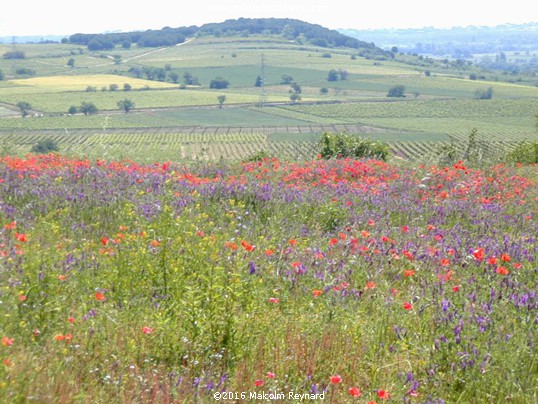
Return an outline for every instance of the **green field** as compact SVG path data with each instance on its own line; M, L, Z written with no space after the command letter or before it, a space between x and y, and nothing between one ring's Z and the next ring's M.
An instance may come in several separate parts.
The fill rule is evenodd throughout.
M143 155L199 157L199 150L216 150L206 154L216 158L235 158L264 147L273 152L279 152L274 144L291 144L292 153L285 152L286 157L312 158L313 146L323 131L345 131L388 142L397 154L404 157L420 157L432 149L431 145L445 144L452 139L464 140L475 127L483 138L510 144L538 138L534 114L538 111L538 87L522 84L504 77L491 81L467 79L475 70L466 64L457 68L437 62L415 60L413 65L398 60L412 60L410 56L402 55L394 60L375 61L355 55L352 49L329 49L295 43L274 37L193 38L178 46L155 48L116 48L108 52L90 52L83 47L67 44L34 44L16 45L27 57L23 60L0 60L5 79L0 82L0 130L3 144L22 154L42 136L59 136L62 147L80 154L96 154L97 147L110 148L110 143L84 143L79 138L84 131L118 137L111 143L122 157L125 151L136 150ZM241 150L219 148L213 138L198 142L192 141L190 147L162 152L167 147L172 147L176 142L171 134L187 135L193 131L210 134L231 133L260 133L268 138L262 143L231 141L245 146ZM93 103L99 110L97 115L67 114L68 109L84 102ZM298 103L290 102L290 84L281 84L286 74L302 88ZM388 98L386 92L395 85L405 85L405 98ZM227 89L209 89L210 81L219 76L231 82ZM253 84L263 71L265 86L264 108L259 107L261 89ZM201 85L180 87L185 71L196 77ZM139 142L140 130L146 133L162 132L163 139ZM493 100L476 100L474 92L492 87ZM116 104L124 99L132 100L136 107L127 115ZM148 79L144 69L161 69L165 75L162 80ZM32 109L26 118L21 117L16 104L22 101L30 103ZM345 73L345 80L327 81L330 69ZM222 108L218 108L218 95L227 96ZM30 69L33 75L16 74L20 68ZM11 50L10 46L0 44L0 53ZM66 65L70 58L74 59L74 68ZM123 91L125 82L131 86L130 91ZM119 89L110 92L110 86L115 84ZM97 91L87 92L88 85Z

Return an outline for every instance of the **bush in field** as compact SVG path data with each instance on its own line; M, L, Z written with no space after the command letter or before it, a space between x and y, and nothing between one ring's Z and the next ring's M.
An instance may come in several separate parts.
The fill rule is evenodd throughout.
M85 115L90 115L95 114L99 111L98 110L94 104L89 102L82 102L81 107L80 105L79 111Z
M5 59L25 59L25 52L21 51L10 51L5 53L4 52L3 57Z
M524 142L520 144L511 152L507 156L507 160L510 162L529 164L538 163L538 140L533 142Z
M22 117L26 117L31 109L31 104L25 101L22 101L17 103L17 106L21 112L22 116Z
M221 77L218 77L210 81L210 88L213 89L224 89L228 87L230 83L229 82L229 81Z
M405 86L403 85L396 85L389 89L388 94L387 92L387 97L405 97Z
M322 135L320 142L320 154L323 159L354 157L355 158L374 157L382 160L386 160L389 154L389 146L384 143L365 139L358 136L354 136L344 133L340 133L334 134L326 131Z
M258 162L274 158L274 156L273 156L266 151L265 150L261 150L253 154L247 156L242 160L245 162Z
M474 98L477 99L492 99L493 95L493 91L492 87L490 87L486 89L478 89L475 91L475 95Z
M52 152L56 152L60 150L58 145L57 142L49 138L50 139L39 140L36 144L32 146L31 151L33 153L46 154Z

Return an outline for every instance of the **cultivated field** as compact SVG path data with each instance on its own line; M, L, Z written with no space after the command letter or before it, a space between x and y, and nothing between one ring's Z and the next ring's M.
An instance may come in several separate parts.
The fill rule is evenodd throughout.
M397 61L413 59L404 54L393 60L371 60L355 55L352 50L323 49L268 37L228 38L194 38L179 46L159 48L117 48L109 52L93 52L68 44L16 45L28 55L23 61L0 60L6 79L0 82L0 137L14 152L23 153L45 133L59 140L62 149L86 155L98 155L95 151L80 145L97 146L77 137L79 133L92 130L95 140L104 134L115 141L100 145L99 152L114 143L113 156L124 156L123 150L135 149L145 156L158 154L165 150L163 157L199 158L201 149L210 158L240 158L263 146L270 154L279 151L283 143L295 144L293 156L309 159L314 151L312 147L324 130L358 133L371 138L389 141L397 156L415 158L453 140L460 143L475 127L482 138L502 142L509 148L517 141L538 139L534 116L538 108L538 87L503 81L504 77L487 76L490 80L469 80L473 68L415 59L412 65ZM231 140L237 148L223 149L209 139L199 142L181 140L192 131L210 134L235 133L279 134L278 141L270 137L261 143ZM67 114L68 109L84 102L94 104L99 110L97 115ZM285 75L301 87L300 100L292 105L289 98L291 86L282 83ZM227 89L209 89L209 82L220 75L231 83ZM394 85L405 85L404 98L387 98L387 91ZM263 73L265 80L263 109L259 105L261 88L253 86L257 76ZM30 103L33 109L27 118L21 118L16 104L22 101ZM474 100L476 90L493 89L493 100ZM127 115L116 104L124 99L132 100L136 107ZM144 71L159 68L165 74L162 80L150 79ZM327 81L330 69L345 73L345 80ZM185 71L196 77L200 85L182 85ZM16 74L19 67L33 70L33 77ZM171 134L171 139L151 137L154 132ZM227 96L222 108L218 108L218 95ZM69 58L74 59L74 67L66 66ZM141 127L148 133L145 138L140 132ZM117 85L116 91L110 91L110 85ZM12 49L4 45L0 51ZM126 83L130 91L123 91ZM288 153L282 158L293 158Z

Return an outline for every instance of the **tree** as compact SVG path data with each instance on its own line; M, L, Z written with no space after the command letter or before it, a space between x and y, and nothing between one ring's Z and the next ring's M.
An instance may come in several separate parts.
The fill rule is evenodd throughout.
M77 113L78 112L78 108L76 106L72 105L68 110L68 114L73 115Z
M75 60L74 58L70 58L67 63L67 67L68 66L72 68L74 68L75 64Z
M118 85L116 84L110 84L109 87L109 91L116 91L118 89Z
M387 97L405 97L405 86L403 85L396 85L391 88L390 88L388 92Z
M338 71L334 69L331 69L328 74L327 79L327 81L337 81L338 79Z
M292 103L296 103L296 102L301 100L301 96L297 93L293 92L294 93L291 93L289 98Z
M475 99L483 99L481 100L491 99L493 96L493 91L492 87L490 87L485 90L483 89L477 89L475 92Z
M36 153L43 154L52 152L59 151L59 147L56 141L49 139L39 140L35 145L32 146L31 151L31 152Z
M323 87L321 88L320 89L320 94L324 95L328 94L328 88L324 87Z
M224 95L220 95L217 97L219 104L219 108L222 108L222 106L224 103L226 99L226 96Z
M190 72L186 71L183 76L185 86L186 85L200 85L200 84L197 77L191 74Z
M339 73L341 81L342 80L347 80L348 74L348 72L347 71L343 69L339 69Z
M228 87L230 83L229 82L229 81L219 76L220 77L214 78L216 79L211 80L210 84L210 88L213 89L224 89Z
M98 110L94 104L89 102L82 102L82 103L79 109L81 113L82 113L85 115L89 115L96 114Z
M130 91L131 91L132 87L129 83L124 83L123 88L123 90L127 92Z
M293 77L289 75L285 74L286 75L282 75L282 79L281 84L291 84L293 80Z
M31 109L31 105L28 102L22 101L16 104L20 111L21 111L22 117L26 117Z
M302 93L302 89L300 85L295 82L294 82L292 83L291 84L291 88L290 92L294 92L294 93L298 94Z
M179 81L179 74L175 72L172 71L168 73L168 78L174 83L178 83Z
M134 102L128 99L123 99L125 100L119 100L117 104L118 108L124 110L125 113L127 113L132 109L136 106L135 105Z
M255 87L261 87L262 85L262 77L258 75L255 82Z

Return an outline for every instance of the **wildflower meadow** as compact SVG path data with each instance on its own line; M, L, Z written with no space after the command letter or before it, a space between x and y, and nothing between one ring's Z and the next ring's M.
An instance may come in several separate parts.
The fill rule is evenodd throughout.
M0 158L0 402L84 403L279 402L529 403L538 401L538 266L538 174L536 165L471 168L460 162L450 166L398 165L376 160L319 160L291 163L269 158L247 163L138 164L134 162L75 159L53 154Z

